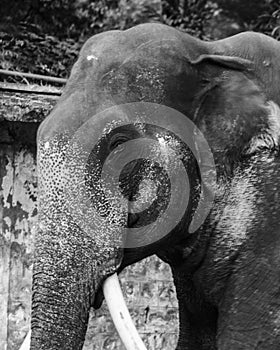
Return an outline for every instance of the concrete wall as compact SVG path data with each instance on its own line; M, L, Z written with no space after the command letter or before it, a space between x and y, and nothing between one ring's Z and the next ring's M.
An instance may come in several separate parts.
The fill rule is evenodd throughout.
M30 315L33 244L37 226L37 217L36 200L37 196L36 149L35 135L39 124L56 102L58 96L33 93L21 93L2 89L0 84L0 237L0 350L14 350L18 349L29 327ZM178 306L169 266L153 256L146 259L126 269L121 275L122 285L130 311L138 329L149 349L174 349L177 341L178 317ZM116 333L104 302L102 308L96 311L92 309L84 350L117 349L123 349Z

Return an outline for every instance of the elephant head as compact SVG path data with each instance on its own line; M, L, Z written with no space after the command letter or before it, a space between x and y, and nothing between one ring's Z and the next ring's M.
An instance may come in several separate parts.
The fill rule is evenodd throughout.
M128 265L155 253L170 264L173 272L180 308L180 334L178 349L217 349L238 349L229 346L223 336L216 342L217 326L221 335L226 327L226 301L220 309L233 262L244 240L238 240L243 231L248 230L251 213L247 213L234 228L230 215L240 215L232 207L242 209L241 197L249 207L256 194L250 187L250 169L261 152L272 154L278 147L279 125L279 70L280 44L265 36L252 33L246 33L212 43L203 42L169 27L158 24L144 24L125 31L111 31L94 36L86 42L73 69L62 96L53 111L41 125L38 134L39 202L39 228L36 240L33 280L31 350L82 349L91 305L98 308L102 300L102 285L112 307L112 314L118 317L121 311L115 310L120 301L111 299L115 279L110 277ZM119 330L128 349L145 349L133 329L123 335L126 324ZM216 284L211 290L211 275ZM220 318L225 320L219 326ZM201 325L197 317L202 317Z

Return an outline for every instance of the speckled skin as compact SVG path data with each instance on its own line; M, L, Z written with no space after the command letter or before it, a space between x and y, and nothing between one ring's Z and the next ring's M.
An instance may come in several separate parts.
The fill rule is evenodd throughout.
M279 250L280 246L278 193L280 172L279 155L280 53L280 44L267 36L254 33L243 33L227 39L210 43L202 42L176 30L160 24L144 24L125 31L113 31L97 35L86 42L74 67L62 97L50 115L41 125L38 134L41 197L40 202L41 228L38 234L33 281L32 331L31 350L82 349L90 305L98 306L103 298L98 291L104 278L115 271L120 271L126 266L154 253L171 265L180 309L180 335L177 350L256 350L275 350L280 348L280 285ZM70 138L85 121L111 106L138 101L152 102L172 107L183 113L199 127L210 145L217 168L217 186L208 190L215 191L215 201L206 221L195 233L189 234L188 229L197 201L195 190L183 218L170 235L152 245L135 249L121 249L122 222L126 220L124 212L114 213L119 218L115 230L108 229L104 223L95 223L94 216L86 215L79 226L69 213L64 188L75 176L75 163L71 172L65 172L64 163ZM191 176L198 179L199 175L194 168ZM78 211L73 200L70 207ZM79 159L79 151L73 154ZM87 226L96 228L87 231Z

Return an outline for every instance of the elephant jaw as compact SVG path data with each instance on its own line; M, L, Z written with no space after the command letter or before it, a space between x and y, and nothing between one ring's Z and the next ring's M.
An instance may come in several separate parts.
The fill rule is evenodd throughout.
M120 286L117 274L116 273L106 279L103 285L103 291L106 302L111 316L117 331L124 345L127 350L147 350L137 331L134 325L126 305Z
M106 279L103 285L103 290L104 296L108 306L109 311L117 331L124 345L127 350L147 350L137 331L134 325L128 310L122 293L117 274L115 273ZM29 331L26 337L19 350L30 350L31 331Z

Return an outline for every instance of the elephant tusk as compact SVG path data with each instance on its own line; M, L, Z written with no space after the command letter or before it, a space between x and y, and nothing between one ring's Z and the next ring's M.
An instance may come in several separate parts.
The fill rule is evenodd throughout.
M29 350L30 348L31 335L31 331L30 329L26 336L19 350Z
M116 273L106 279L103 285L103 290L104 296L108 306L109 311L115 326L120 337L124 345L127 350L147 350L136 329L134 325L124 300L123 293L122 293L117 274Z

